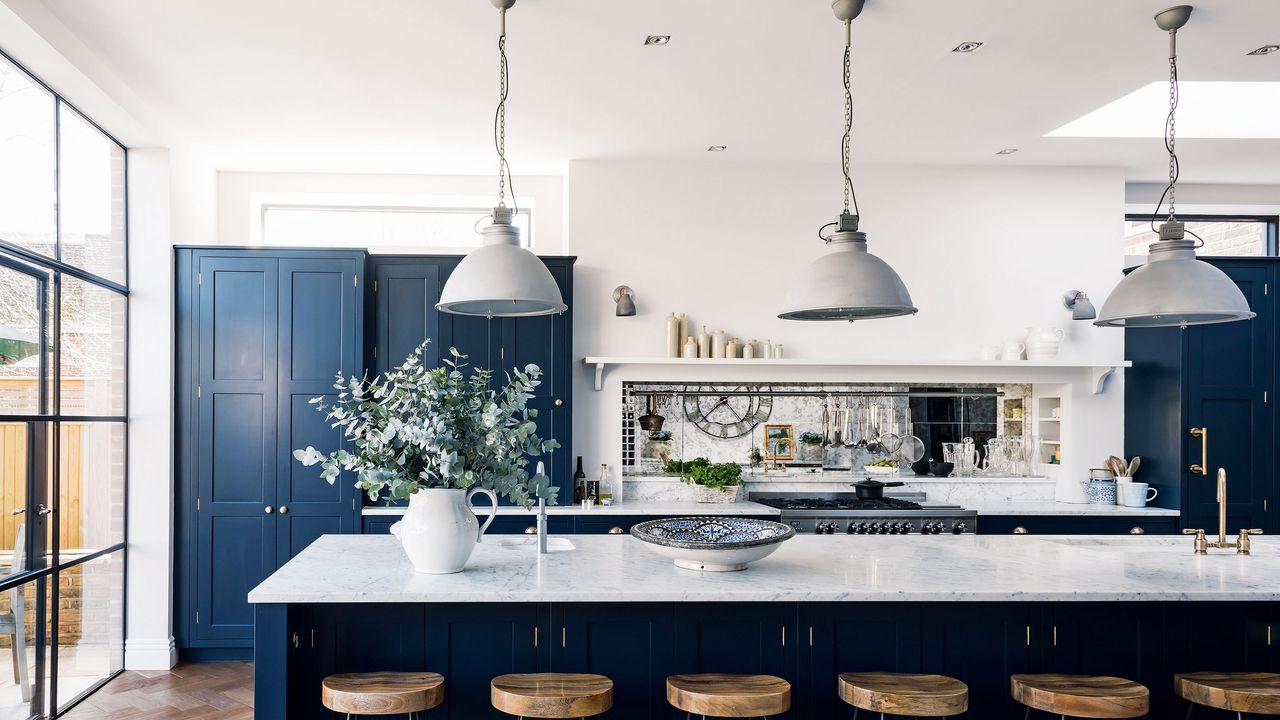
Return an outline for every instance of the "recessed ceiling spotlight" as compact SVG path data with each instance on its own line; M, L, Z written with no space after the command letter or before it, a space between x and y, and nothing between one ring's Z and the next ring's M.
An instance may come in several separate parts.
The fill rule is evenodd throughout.
M671 37L672 36L666 35L649 35L645 37L644 46L664 46L670 43Z
M1280 51L1280 45L1273 44L1260 47L1246 54L1248 55L1253 56L1258 56L1269 55Z
M967 41L961 43L954 48L953 48L952 52L959 53L967 53L972 52L982 47L983 43L974 41Z
M727 145L712 145L707 148L707 152L723 152L727 150Z
M1015 153L1019 151L1019 148L1005 148L1000 150L995 154L1000 155L1010 155Z

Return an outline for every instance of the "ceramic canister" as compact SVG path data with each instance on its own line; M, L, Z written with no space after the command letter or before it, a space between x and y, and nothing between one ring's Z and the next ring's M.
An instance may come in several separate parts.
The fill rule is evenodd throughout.
M694 337L688 336L684 342L682 356L684 358L698 358L698 347L697 342Z
M666 357L671 358L675 358L680 357L679 320L673 312L667 316L665 323L665 345Z
M717 330L712 333L711 345L712 349L711 357L716 358L724 358L726 349L726 333L722 330Z
M753 339L747 341L742 348L742 357L745 359L751 359L756 357L756 341Z
M732 338L726 343L725 350L725 358L739 358L741 351L741 346L737 338Z

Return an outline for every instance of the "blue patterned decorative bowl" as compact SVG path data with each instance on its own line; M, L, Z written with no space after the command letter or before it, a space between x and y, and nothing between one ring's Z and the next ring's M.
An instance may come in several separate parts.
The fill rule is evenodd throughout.
M697 570L716 571L732 571L745 569L749 563L763 558L775 551L780 543L795 536L795 529L781 523L763 520L729 517L686 517L652 520L638 523L632 527L631 534L659 554L672 558L678 567Z

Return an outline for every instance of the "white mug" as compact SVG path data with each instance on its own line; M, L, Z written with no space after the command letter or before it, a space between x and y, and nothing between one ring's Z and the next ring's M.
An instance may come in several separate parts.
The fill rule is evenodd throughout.
M1121 505L1128 507L1144 507L1158 495L1158 491L1147 483L1135 482L1117 484L1118 499Z
M1006 360L1021 360L1024 352L1026 348L1025 344L1019 341L1006 341L1003 347L1001 359Z

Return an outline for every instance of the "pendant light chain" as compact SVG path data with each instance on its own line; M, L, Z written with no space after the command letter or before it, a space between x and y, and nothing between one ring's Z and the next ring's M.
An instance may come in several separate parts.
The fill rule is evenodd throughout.
M855 216L859 213L857 203L856 196L850 174L851 137L853 110L851 86L851 21L845 21L846 43L843 58L843 82L845 101L844 130L842 141L842 167L844 182L843 191L844 213L849 214L851 199Z
M1168 156L1168 183L1157 204L1150 221L1151 232L1160 233L1155 224L1167 197L1168 203L1168 221L1172 222L1176 221L1175 209L1176 195L1176 185L1180 172L1179 164L1176 152L1176 112L1179 102L1179 89L1176 52L1176 30L1170 30L1169 83L1169 109L1166 119L1164 139Z
M514 184L505 155L505 135L506 103L509 91L509 69L506 51L506 37L505 10L500 10L500 33L498 41L499 59L499 102L495 113L494 128L494 141L498 156L498 190L499 198L498 207L505 208L506 189L510 187L513 203L513 212L518 212L518 203L515 196Z

